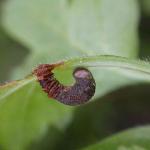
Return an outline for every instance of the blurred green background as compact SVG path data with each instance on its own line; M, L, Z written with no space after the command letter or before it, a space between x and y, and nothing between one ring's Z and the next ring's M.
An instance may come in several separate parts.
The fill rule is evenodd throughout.
M149 60L150 52L150 0L116 0L112 2L111 0L34 0L0 0L0 78L0 82L3 83L10 80L23 78L32 71L33 68L40 63L46 62L50 63L55 61L77 56L84 55L110 54L132 58L140 58L144 60ZM37 96L28 99L34 102L29 104L26 110L26 117L31 119L25 119L25 125L17 122L23 116L17 116L20 110L16 111L22 103L15 103L16 106L11 109L8 107L4 108L0 107L0 145L1 149L16 150L30 149L37 150L48 150L52 149L57 150L61 149L69 150L85 148L95 143L100 142L104 139L128 128L146 125L150 125L150 85L142 83L132 85L130 80L121 78L117 76L116 79L110 77L108 72L106 76L106 72L101 76L105 77L105 82L100 82L102 89L98 87L97 96L94 101L86 105L73 108L67 108L64 106L58 106L54 103L54 110L46 111L52 107L46 106L52 104L45 97L38 100ZM118 146L120 141L110 143L110 148L98 146L94 149L123 150L150 150L150 135L148 133L147 138L143 137L146 142L141 142L136 141L130 142L120 142L122 146ZM59 119L53 124L46 118L57 118ZM11 115L6 114L7 111L13 112L17 113L10 119ZM38 101L46 99L45 105ZM50 116L43 117L47 112ZM55 109L60 109L60 112L55 112ZM101 75L95 73L96 78ZM24 100L21 96L18 100ZM109 141L105 143L109 146ZM60 122L61 115L63 116ZM24 136L25 132L28 135ZM66 80L64 75L63 79ZM33 113L34 108L36 111ZM39 121L33 121L34 119ZM30 134L34 129L34 132ZM40 134L35 133L40 132Z

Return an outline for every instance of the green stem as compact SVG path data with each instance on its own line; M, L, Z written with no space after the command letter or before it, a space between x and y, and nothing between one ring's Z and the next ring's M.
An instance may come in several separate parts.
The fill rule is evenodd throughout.
M145 61L139 60L132 60L128 58L118 56L104 55L101 55L97 56L90 56L79 58L72 59L65 62L65 65L68 66L77 66L94 67L100 67L108 69L109 68L118 68L122 70L123 69L140 76L147 80L147 79L150 80L150 63Z

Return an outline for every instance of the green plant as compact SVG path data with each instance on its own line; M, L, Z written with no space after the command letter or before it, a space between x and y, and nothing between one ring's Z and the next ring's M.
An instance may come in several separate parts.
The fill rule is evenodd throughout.
M0 148L8 150L41 149L84 149L93 150L97 149L108 150L146 150L150 149L150 138L149 134L150 130L150 126L136 128L107 138L103 140L105 137L123 129L138 125L137 116L143 113L142 119L148 124L146 116L148 113L149 105L145 105L143 99L150 98L144 94L141 99L140 92L135 88L133 91L135 98L130 93L130 86L141 86L150 82L150 65L148 61L140 60L142 56L148 56L150 47L148 39L149 37L149 30L143 22L149 23L149 12L150 6L147 0L142 1L130 0L28 0L8 0L1 3L1 34L0 41L1 45L0 58L0 65L1 69L4 74L0 77L2 81L6 75L10 76L6 78L13 81L0 86ZM31 74L32 70L40 63L54 63L60 61L64 61L64 65L55 69L54 73L57 79L65 85L69 85L73 83L72 72L75 67L82 66L90 69L96 81L96 92L94 97L88 104L75 107L66 106L48 98L46 94L42 92L41 88L36 80L36 77ZM115 93L126 86L127 94ZM123 99L124 108L117 99ZM130 125L129 116L132 116L131 120L136 122ZM140 44L140 56L138 52ZM11 62L16 62L13 66ZM21 61L18 57L22 57ZM8 68L11 68L10 73ZM143 11L141 12L139 6ZM20 44L24 46L17 46Z

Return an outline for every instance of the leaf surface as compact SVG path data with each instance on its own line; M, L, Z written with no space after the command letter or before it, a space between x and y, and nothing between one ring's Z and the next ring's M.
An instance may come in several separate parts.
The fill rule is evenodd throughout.
M109 138L107 138L101 142L99 143L97 143L86 148L84 149L87 150L119 150L149 150L150 148L150 136L149 138L150 131L150 127L148 126L144 126L146 127L139 127L132 129L127 130L121 133L115 135Z

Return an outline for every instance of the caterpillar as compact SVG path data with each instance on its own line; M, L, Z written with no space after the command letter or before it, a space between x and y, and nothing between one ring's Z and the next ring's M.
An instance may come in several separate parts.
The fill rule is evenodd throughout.
M49 98L51 98L55 99L64 104L69 105L73 105L71 106L83 104L90 100L94 94L95 92L96 84L92 74L89 70L83 67L78 67L74 69L73 74L74 79L75 77L75 82L74 84L70 86L66 86L62 84L54 77L54 73L52 72L55 67L60 65L63 63L60 63L56 64L42 64L37 67L33 72L33 73L37 78L37 79L41 86L44 92L45 91L47 93Z

